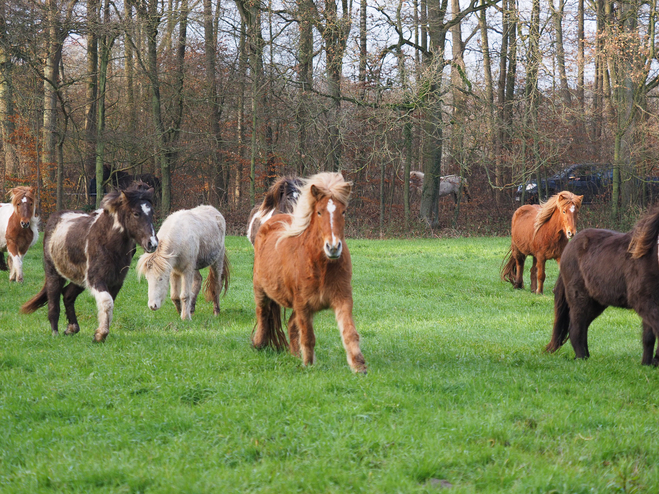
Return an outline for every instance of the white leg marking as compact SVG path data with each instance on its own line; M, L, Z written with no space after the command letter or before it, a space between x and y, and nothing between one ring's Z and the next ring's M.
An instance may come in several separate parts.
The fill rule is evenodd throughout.
M95 289L90 287L90 291L95 298L97 303L98 315L98 321L99 325L97 331L99 333L104 337L109 333L109 327L112 321L114 302L109 292L105 291L98 291Z

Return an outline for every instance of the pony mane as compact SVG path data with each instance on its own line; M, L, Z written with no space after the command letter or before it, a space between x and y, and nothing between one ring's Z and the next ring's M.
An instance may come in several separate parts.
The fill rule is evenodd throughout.
M545 202L540 204L540 210L537 215L534 224L534 237L541 227L548 222L557 208L560 209L569 205L574 205L578 209L581 204L581 198L569 191L562 191L552 196Z
M636 223L632 231L632 237L627 249L633 259L638 259L649 253L658 241L659 231L659 205L653 208Z
M153 189L147 184L140 181L133 184L125 190L114 190L105 195L101 203L101 208L106 209L110 211L115 210L121 205L121 198L123 194L127 198L129 207L132 207L142 201L153 202Z
M293 220L290 224L283 222L284 227L281 233L281 238L288 237L298 236L304 232L311 222L311 217L317 200L312 191L312 185L323 193L323 197L328 196L347 207L351 189L353 183L345 181L341 173L324 172L314 175L307 179L302 179L303 184L298 201L292 213Z
M278 179L268 190L259 209L260 211L264 212L279 208L283 200L287 198L289 191L298 191L303 185L299 178L285 176Z
M144 253L138 260L136 267L137 274L139 280L149 272L153 272L158 276L162 276L173 268L168 260L175 256L164 253L165 249L160 247L165 243L164 239L154 253Z
M32 187L24 186L19 186L14 188L10 192L10 198L12 205L16 208L24 197L28 197L30 199L34 201L35 197L34 196Z

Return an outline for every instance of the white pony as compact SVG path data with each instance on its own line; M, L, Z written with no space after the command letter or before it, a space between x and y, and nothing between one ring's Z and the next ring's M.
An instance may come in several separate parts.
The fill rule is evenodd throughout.
M139 259L137 265L138 277L143 276L148 279L148 307L157 311L162 305L167 293L167 279L171 288L171 298L183 320L190 319L195 310L196 300L202 284L200 269L211 266L204 287L207 301L213 300L215 316L220 313L219 296L223 287L226 293L229 284L230 272L224 243L226 226L222 214L211 206L199 206L190 210L180 210L170 215L163 223L157 235L159 242L157 250L150 254L145 253Z
M439 198L449 195L453 195L454 200L457 204L458 198L458 194L461 186L463 192L469 202L471 199L467 189L467 182L465 178L458 175L448 175L440 177L440 184L438 198ZM418 171L410 171L410 187L413 192L421 193L422 192L425 173Z

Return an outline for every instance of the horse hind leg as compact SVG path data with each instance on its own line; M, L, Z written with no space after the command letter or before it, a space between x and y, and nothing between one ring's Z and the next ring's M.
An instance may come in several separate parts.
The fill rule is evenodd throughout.
M60 313L60 298L65 281L65 279L59 276L47 276L46 286L48 302L48 318L51 325L52 335L58 335L58 324Z
M588 329L593 320L597 318L603 311L606 308L591 299L586 299L583 297L573 297L574 301L570 305L570 315L569 338L575 352L575 358L580 359L586 359L590 357L587 338L588 336Z
M530 278L531 282L530 287L532 293L536 293L538 286L538 261L536 257L533 257L533 261L532 266L530 272Z
M516 289L523 289L523 275L526 256L525 256L515 249L512 254L514 257L516 265L515 282L514 280L513 287Z
M77 334L80 330L75 309L75 302L79 294L83 292L84 288L70 282L64 289L62 293L65 310L68 322L67 330L65 331L65 335Z
M191 293L190 306L190 315L194 314L196 307L196 303L200 290L201 290L203 278L199 271L200 270L194 270L194 277L192 285Z

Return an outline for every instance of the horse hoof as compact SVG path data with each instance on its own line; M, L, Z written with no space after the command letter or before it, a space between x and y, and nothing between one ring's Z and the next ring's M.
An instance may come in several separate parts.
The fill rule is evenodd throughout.
M79 325L77 324L70 324L67 326L67 330L65 331L65 335L70 335L78 333L80 330Z
M97 333L99 332L95 333L93 340L93 342L98 343L104 343L107 336L107 334Z
M58 330L52 330L52 336L55 337L59 335Z

